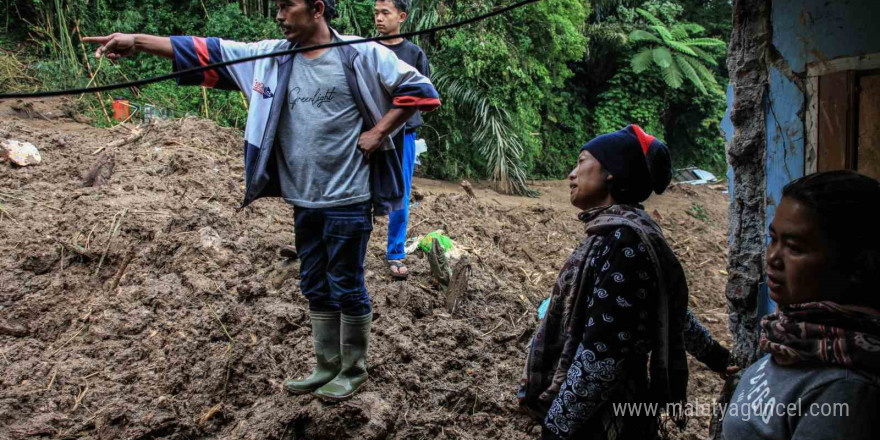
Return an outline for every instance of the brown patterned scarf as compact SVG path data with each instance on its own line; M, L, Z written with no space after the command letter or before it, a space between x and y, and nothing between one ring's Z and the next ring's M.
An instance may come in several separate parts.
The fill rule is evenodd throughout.
M852 368L864 373L876 380L880 380L880 311L868 307L840 305L829 301L790 305L762 318L761 325L763 330L759 343L761 350L771 354L776 362L782 365L792 365L802 362L815 361Z

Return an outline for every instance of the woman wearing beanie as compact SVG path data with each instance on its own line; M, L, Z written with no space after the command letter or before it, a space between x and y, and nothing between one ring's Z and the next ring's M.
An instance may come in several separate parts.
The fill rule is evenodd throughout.
M718 372L725 371L730 353L715 341L687 310L688 290L682 267L665 240L659 227L640 205L652 192L663 193L671 179L671 161L668 147L636 125L630 125L622 130L597 137L582 147L577 165L570 175L571 203L582 211L578 216L585 224L586 236L565 263L557 279L548 311L532 339L519 395L521 404L543 421L543 438L589 439L649 439L658 437L659 426L657 414L614 414L614 403L664 403L684 401L688 376L686 350Z
M744 372L724 418L723 434L726 439L752 438L775 439L880 439L880 314L880 233L875 216L868 215L880 201L880 181L849 171L836 171L815 174L796 180L786 186L770 227L771 241L766 252L766 268L770 297L780 306L778 311L762 319L759 346L766 355Z

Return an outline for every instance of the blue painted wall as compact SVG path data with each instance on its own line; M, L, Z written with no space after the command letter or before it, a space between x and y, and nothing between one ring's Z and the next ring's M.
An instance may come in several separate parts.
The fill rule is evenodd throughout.
M765 104L767 149L766 150L766 223L765 227L768 231L770 223L775 216L775 211L782 196L782 190L786 184L804 175L805 161L803 109L805 109L805 95L798 86L775 67L771 67L769 78L770 93ZM768 296L766 286L762 285L760 291L759 316L775 311L776 305ZM769 233L767 239L769 244Z
M803 84L804 74L808 63L880 52L880 0L773 0L771 9L772 43L782 56L783 61L770 69L768 98L765 104L767 147L766 151L767 215L767 229L772 220L784 186L804 174L804 150L805 128L803 118L806 110ZM758 312L766 313L775 310L775 305L766 294L766 288L761 288ZM732 105L732 90L728 89L728 114L722 122L722 127L729 141L733 129L729 119L729 110ZM776 67L788 68L796 78L791 78ZM732 180L732 170L727 176Z
M734 128L730 118L733 101L733 94L734 90L732 85L729 84L726 91L726 98L727 106L726 111L720 123L720 127L725 137L725 141L729 143L733 135ZM733 173L733 168L728 165L727 174L729 195L731 200L734 198ZM730 243L733 237L729 237L729 241Z
M804 72L806 64L818 61L880 52L880 24L880 0L773 0L772 5L771 20L773 28L773 43L789 64L793 72Z

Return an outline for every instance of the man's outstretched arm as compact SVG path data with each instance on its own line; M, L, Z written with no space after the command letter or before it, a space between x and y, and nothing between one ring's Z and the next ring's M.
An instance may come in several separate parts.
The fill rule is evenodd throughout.
M100 44L101 46L95 51L95 58L101 58L105 56L109 59L116 60L125 56L131 56L138 52L142 52L167 58L174 59L174 54L170 38L143 34L131 34L115 33L107 36L89 37L82 38L83 42Z
M172 60L172 71L179 72L220 62L250 56L257 53L270 52L274 47L273 42L241 43L223 40L214 37L180 36L163 37L151 35L115 33L107 36L89 37L83 38L83 42L96 43L101 46L94 52L97 58L105 57L114 61L141 52L163 57ZM241 90L249 99L251 91L254 86L254 61L182 74L177 78L178 85L194 85L227 90Z

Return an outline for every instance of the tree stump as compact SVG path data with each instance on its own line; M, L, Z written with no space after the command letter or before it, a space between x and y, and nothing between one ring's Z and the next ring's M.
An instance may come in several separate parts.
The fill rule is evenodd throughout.
M107 152L101 152L85 176L83 186L88 187L98 187L102 186L109 181L115 167L115 160L113 156L105 153Z
M446 297L447 310L450 314L454 314L462 299L467 293L469 278L469 274L471 267L468 257L462 257L454 266L449 286Z
M436 238L432 238L432 244L431 251L426 254L429 262L431 272L434 279L444 292L447 290L449 286L452 273L448 261L442 248L439 242Z
M467 180L463 180L459 185L463 188L470 198L475 199L476 199L476 196L473 189L472 184L468 181Z

